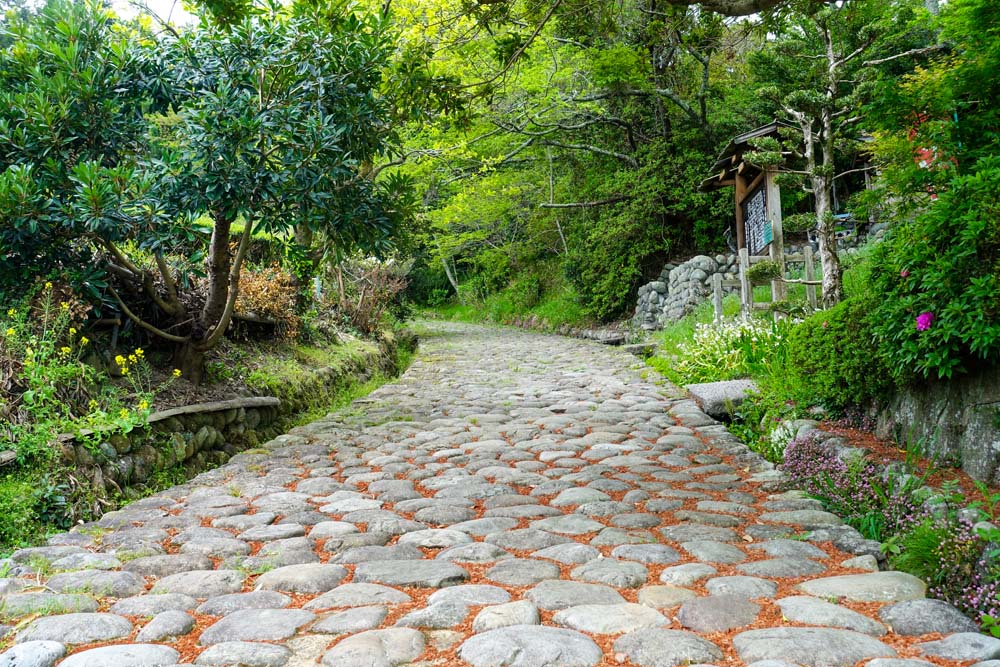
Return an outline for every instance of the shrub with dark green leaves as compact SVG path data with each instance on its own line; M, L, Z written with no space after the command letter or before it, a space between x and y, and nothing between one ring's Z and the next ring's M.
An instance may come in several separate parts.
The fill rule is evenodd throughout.
M881 297L874 314L875 331L894 375L904 381L920 377L946 378L979 365L1000 360L1000 155L979 160L977 172L954 178L940 196L910 221L900 222L874 254L872 273L873 291Z
M794 329L788 339L788 371L792 385L802 394L798 399L838 412L855 405L866 405L881 398L889 387L888 372L880 354L869 317L874 306L870 297L855 297L846 300L831 309L814 314Z

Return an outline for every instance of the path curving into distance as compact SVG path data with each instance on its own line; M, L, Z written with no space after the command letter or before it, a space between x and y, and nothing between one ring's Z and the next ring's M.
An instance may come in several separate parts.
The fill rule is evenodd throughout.
M876 571L877 548L810 499L777 489L782 476L672 388L646 381L643 364L619 350L581 341L498 328L435 323L406 375L341 411L233 458L228 464L32 549L16 552L0 587L0 632L8 632L0 667L164 667L180 664L261 667L378 667L450 665L540 667L719 665L902 667L1000 665L1000 644L944 603L924 599L924 583L906 574Z

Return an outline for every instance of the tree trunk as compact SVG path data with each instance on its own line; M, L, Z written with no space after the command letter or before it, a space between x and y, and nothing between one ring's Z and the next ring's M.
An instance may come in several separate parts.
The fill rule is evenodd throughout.
M459 286L453 274L446 257L442 257L441 260L448 280L453 288L460 303L464 303L459 288Z
M837 252L836 229L835 219L830 207L832 183L830 178L824 176L812 178L815 202L815 211L817 219L817 229L819 240L819 252L822 268L822 300L824 307L829 308L842 300L843 296L841 268Z
M205 304L195 324L192 339L198 341L207 335L224 314L229 294L229 284L232 265L232 255L230 249L233 216L216 210L213 214L214 227L210 243L207 265L207 276L208 292Z
M181 377L195 385L199 385L202 381L204 376L205 360L205 351L196 342L192 341L191 342L180 344L175 351L173 359L174 367L181 371Z

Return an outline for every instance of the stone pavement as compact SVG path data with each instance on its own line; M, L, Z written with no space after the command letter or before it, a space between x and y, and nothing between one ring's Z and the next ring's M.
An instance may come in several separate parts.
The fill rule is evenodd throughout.
M377 667L449 665L539 667L716 665L914 667L927 664L1000 667L1000 641L978 634L974 625L946 604L924 599L924 583L906 574L876 571L878 548L801 494L777 490L782 476L686 399L647 380L635 357L594 343L493 328L437 323L405 376L341 411L234 458L226 465L49 541L49 546L17 551L0 580L0 616L6 636L0 667L165 667L177 664L261 667Z

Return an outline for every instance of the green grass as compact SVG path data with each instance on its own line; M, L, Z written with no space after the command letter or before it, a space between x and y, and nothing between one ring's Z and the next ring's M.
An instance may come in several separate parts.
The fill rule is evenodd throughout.
M534 317L542 330L553 330L563 326L584 327L593 324L592 318L588 317L574 290L567 285L561 285L554 289L543 293L535 303L529 306L522 305L519 295L513 287L490 295L481 301L464 304L453 302L426 309L421 314L424 318L475 323L490 322L500 324L510 324L519 319L523 321Z

